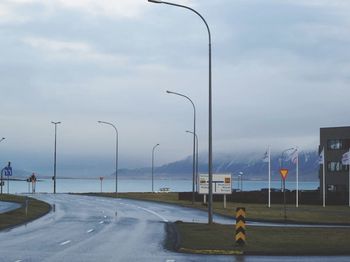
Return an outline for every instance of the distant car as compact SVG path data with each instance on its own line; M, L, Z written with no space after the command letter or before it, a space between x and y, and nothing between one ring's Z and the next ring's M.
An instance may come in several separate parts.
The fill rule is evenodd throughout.
M167 193L170 192L170 188L168 187L163 187L159 189L159 192L163 192Z

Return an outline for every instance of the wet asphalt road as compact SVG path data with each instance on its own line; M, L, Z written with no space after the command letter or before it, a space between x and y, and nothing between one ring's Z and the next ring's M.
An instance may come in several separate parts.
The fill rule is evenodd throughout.
M39 219L24 226L0 233L0 261L78 261L164 261L168 262L179 261L305 261L350 261L350 257L264 257L206 256L200 255L180 254L165 250L163 244L165 237L165 222L179 220L186 221L207 222L207 212L169 205L147 202L122 199L116 199L59 194L55 195L49 194L43 194L35 196L55 206L55 211ZM221 217L214 217L215 222L232 224L234 220Z

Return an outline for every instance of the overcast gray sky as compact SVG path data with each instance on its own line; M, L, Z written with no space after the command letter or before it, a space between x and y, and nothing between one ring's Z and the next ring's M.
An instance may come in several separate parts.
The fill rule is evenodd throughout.
M195 14L184 9L149 3L145 0L0 0L0 88L1 94L0 137L7 137L0 145L0 163L12 160L20 168L28 170L51 170L53 157L54 127L50 121L61 121L58 131L58 157L61 166L67 165L82 170L93 163L113 170L114 131L111 127L97 124L97 119L112 122L119 128L119 167L149 166L153 144L160 143L157 153L157 165L181 159L192 153L192 137L184 131L191 130L193 118L191 104L183 98L165 93L166 89L189 95L197 106L197 128L200 152L206 153L208 142L208 37L203 23ZM316 150L318 145L320 127L349 125L350 84L350 1L336 0L185 0L175 2L192 6L205 17L212 31L213 81L213 142L214 156L219 153L240 154L244 152L264 152L268 144L274 152L295 145L304 150Z

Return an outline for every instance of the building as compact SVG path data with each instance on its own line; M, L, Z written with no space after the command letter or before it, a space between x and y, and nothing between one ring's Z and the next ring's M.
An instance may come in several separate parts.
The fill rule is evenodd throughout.
M320 139L319 154L324 150L325 174L325 180L326 198L334 193L339 196L345 198L349 191L349 165L343 165L341 160L344 153L349 152L350 144L350 126L346 127L336 127L320 128ZM320 191L323 196L323 167L324 166L320 165L319 173L320 179Z

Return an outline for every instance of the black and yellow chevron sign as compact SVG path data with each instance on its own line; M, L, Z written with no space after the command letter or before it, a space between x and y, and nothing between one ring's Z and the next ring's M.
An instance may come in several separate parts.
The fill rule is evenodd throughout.
M237 207L239 208L236 208L236 234L235 236L236 246L241 246L245 245L246 241L246 228L245 219L246 215L245 208L241 207Z

